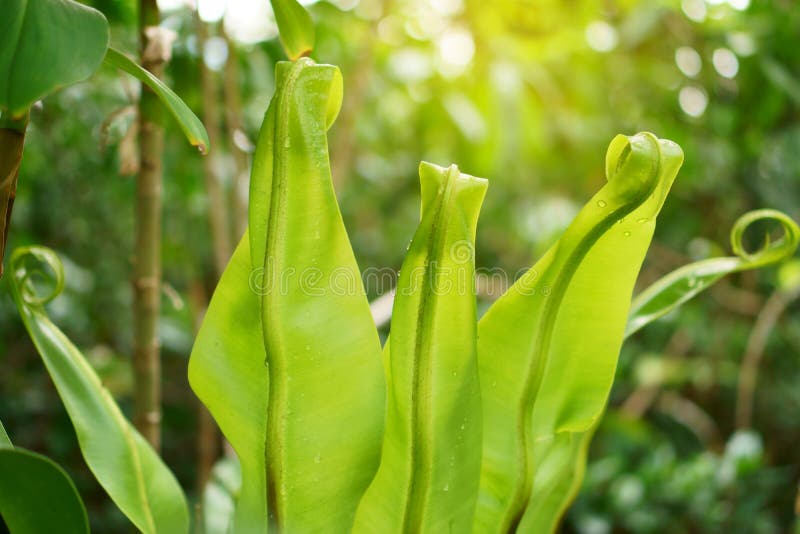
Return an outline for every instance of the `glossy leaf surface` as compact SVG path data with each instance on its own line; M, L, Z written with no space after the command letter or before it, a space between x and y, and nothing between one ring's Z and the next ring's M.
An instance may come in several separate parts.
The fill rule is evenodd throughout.
M105 57L106 62L130 74L152 89L165 107L178 123L181 129L190 143L195 146L204 154L208 151L210 143L206 130L202 123L181 98L170 89L166 84L122 53L113 48L109 48Z
M612 141L606 159L606 172L609 182L584 207L560 239L482 318L478 327L478 352L484 419L483 459L480 494L474 529L480 532L503 532L516 527L521 532L547 532L553 529L558 517L539 514L537 504L553 498L553 492L570 492L554 473L580 465L564 459L582 448L580 434L589 430L602 413L612 382L633 286L653 233L656 218L682 161L682 150L672 142L657 139L650 133L629 137L619 136Z
M84 459L99 482L124 514L144 533L167 532L178 534L189 530L188 509L181 489L173 475L151 447L125 418L110 394L102 385L97 375L81 353L50 320L43 306L57 296L63 287L63 265L51 250L40 247L15 249L11 259L11 267L8 279L12 296L25 325L53 381L75 429ZM44 296L37 293L37 281L47 280L52 287ZM43 270L45 264L55 273L55 278Z
M280 40L289 59L294 60L307 55L313 50L315 35L314 25L309 12L296 0L270 0L278 27Z
M480 469L481 419L476 353L476 308L474 288L474 242L477 219L487 186L486 180L460 173L454 165L447 169L424 163L420 167L422 194L421 220L400 271L391 325L392 338L385 348L388 386L386 427L379 471L359 506L354 532L416 533L469 532L472 523Z
M53 91L87 78L99 67L108 46L109 28L105 17L98 11L80 3L70 0L3 0L0 19L0 109L7 109L14 115L21 114L35 102Z
M88 534L89 528L85 507L72 481L64 470L48 458L39 454L10 446L10 441L8 445L0 444L0 514L12 534L34 534L54 532L69 534Z
M294 63L282 62L276 67L276 91L261 128L251 176L250 229L214 297L240 311L233 314L218 309L213 299L192 356L191 380L198 394L209 407L242 459L243 489L239 507L244 506L250 470L245 464L245 453L266 446L266 478L259 494L267 493L270 523L287 532L342 532L350 528L357 503L377 468L383 417L384 393L379 344L355 259L338 208L330 177L326 134L341 106L341 76L335 67L301 59ZM197 387L202 381L229 393L219 377L233 378L254 387L239 387L231 407L214 407L212 388ZM245 514L237 510L234 526L237 532L248 532L239 521ZM231 324L260 318L261 328ZM252 429L234 436L225 428ZM206 329L219 333L204 339ZM236 409L243 401L245 414ZM243 258L250 253L249 268ZM228 404L224 396L215 402Z
M632 304L625 335L630 336L651 322L665 315L712 285L727 274L764 267L790 258L795 252L800 242L800 229L792 219L779 211L765 209L748 212L738 219L731 230L731 245L736 256L731 257L713 258L686 265L666 275L636 296ZM763 248L751 253L745 250L742 240L747 227L759 221L771 221L779 223L783 231L783 236L773 243L767 235Z
M240 243L221 278L212 298L195 342L189 361L189 379L191 387L206 406L240 458L242 469L242 485L234 516L234 532L266 532L268 523L266 477L266 426L269 383L261 332L259 298L253 280L247 233Z

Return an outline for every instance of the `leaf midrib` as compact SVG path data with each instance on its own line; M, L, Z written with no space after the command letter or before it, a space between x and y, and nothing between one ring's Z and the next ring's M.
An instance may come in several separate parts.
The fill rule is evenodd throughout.
M425 275L422 281L423 289L418 306L415 343L413 356L411 400L412 414L412 431L410 435L410 456L411 478L407 493L401 528L401 532L416 533L421 531L422 515L424 504L430 490L430 469L432 444L428 441L432 435L430 415L432 395L425 393L431 382L432 362L430 356L432 339L433 323L438 297L431 284L436 284L436 265L443 252L448 227L446 221L453 195L454 185L460 171L452 165L447 171L444 189L433 216L427 252L425 260ZM416 439L420 435L428 439Z
M551 294L546 300L534 332L534 339L521 397L521 408L518 412L516 429L518 438L518 464L521 475L517 480L511 505L502 523L501 531L509 532L515 531L523 514L532 489L532 473L528 473L528 421L532 413L544 373L549 354L553 326L570 281L593 246L619 219L634 211L652 194L659 182L660 161L654 170L656 178L650 188L610 213L591 229L578 243L563 264L555 278ZM536 358L540 354L544 358ZM548 269L554 269L553 264Z
M285 460L282 455L285 451L286 402L287 396L285 385L280 379L285 373L286 362L284 357L283 344L278 331L271 331L266 325L278 312L276 299L265 296L261 298L262 320L264 324L263 333L269 364L268 369L270 386L269 390L268 421L265 439L265 451L269 452L267 459L267 475L268 501L280 531L281 521L284 514L280 513L279 500L280 489L283 482L283 468ZM283 256L275 253L283 244L285 220L287 188L286 183L287 168L285 161L291 150L291 144L288 150L284 143L285 139L289 138L291 101L297 80L307 64L303 59L292 64L279 98L275 116L275 124L273 143L273 180L271 186L269 221L267 228L266 245L263 270L266 282L270 283L273 273L270 269L270 257L274 272L281 272ZM279 461L275 461L276 456L281 456Z

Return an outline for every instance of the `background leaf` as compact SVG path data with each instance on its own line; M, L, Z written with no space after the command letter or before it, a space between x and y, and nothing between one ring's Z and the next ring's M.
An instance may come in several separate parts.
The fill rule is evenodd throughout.
M296 0L270 0L278 27L280 40L289 59L293 60L309 55L313 48L315 37L315 29L309 12Z
M21 114L36 101L59 88L78 82L90 76L99 66L107 49L109 38L109 29L107 20L99 11L71 0L4 0L0 20L0 109L8 109L12 115Z
M140 66L122 53L110 47L105 57L108 63L130 74L150 87L177 122L190 143L195 146L204 154L209 150L210 142L205 128L202 123L181 98L157 77Z
M3 426L2 422L0 422L0 446L11 446L11 442L9 437L4 427Z
M63 266L54 252L42 247L17 248L12 255L9 282L12 296L24 323L55 385L74 426L84 459L97 479L120 509L142 531L148 534L159 532L181 533L188 532L189 522L188 509L181 489L173 475L151 447L125 418L110 394L103 386L93 369L80 352L50 320L43 306L58 295L64 284ZM35 281L48 281L53 287L43 296L37 295ZM46 265L55 273L55 277L41 269Z
M50 532L57 532L65 534L89 534L89 526L85 507L72 481L64 470L45 456L21 449L16 449L0 445L0 514L12 534L34 534Z
M211 471L209 479L203 491L202 504L203 532L207 534L228 534L231 530L237 500L240 494L242 481L241 465L237 457L226 455L216 463Z

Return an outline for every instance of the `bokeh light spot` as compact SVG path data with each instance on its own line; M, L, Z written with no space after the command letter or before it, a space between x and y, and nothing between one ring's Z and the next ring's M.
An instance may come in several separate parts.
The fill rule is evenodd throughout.
M705 112L708 102L708 98L705 92L700 88L693 86L684 86L679 93L679 104L684 113L692 117L699 117Z
M707 13L707 9L703 0L683 0L681 4L682 12L691 20L695 22L700 23L705 20Z
M719 48L713 51L712 62L717 72L722 76L728 78L734 78L738 72L739 66L738 60L735 54L727 48Z
M454 75L458 74L466 68L472 60L475 52L475 46L472 36L469 31L462 29L452 29L444 32L438 42L438 49L440 58L442 62L442 68L443 74L450 75Z
M611 25L604 21L594 21L587 26L585 33L585 37L588 44L591 48L599 52L607 52L613 50L616 46L618 42L618 38L617 31Z
M688 77L695 77L700 73L702 66L702 61L698 52L693 48L684 46L679 48L675 52L675 62L681 72Z

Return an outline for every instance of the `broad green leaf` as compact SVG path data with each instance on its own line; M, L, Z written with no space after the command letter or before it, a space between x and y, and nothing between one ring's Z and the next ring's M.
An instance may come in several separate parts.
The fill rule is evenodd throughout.
M662 278L634 299L625 334L626 339L641 328L689 300L727 274L766 266L787 259L795 252L800 232L796 224L782 213L771 210L758 210L744 215L735 224L731 234L733 248L738 256L733 258L716 258L687 265ZM548 489L546 498L532 505L525 514L537 514L537 524L545 530L555 530L558 521L579 490L585 467L588 447L599 419L589 432L557 434L556 439L567 439L563 436L570 436L574 444L566 457L554 459L547 457L542 460L537 477L543 476L542 472L557 470L559 480L558 485ZM784 230L783 238L775 243L766 243L762 249L754 253L745 252L741 240L748 225L760 220L777 220Z
M44 305L57 296L63 287L63 266L53 251L42 247L17 248L11 256L9 283L11 294L26 327L53 381L75 429L84 459L99 482L124 514L144 533L166 532L179 534L188 531L189 523L188 509L181 489L173 475L150 446L126 419L85 358L47 316ZM42 280L50 282L53 287L43 296L37 293ZM42 266L48 266L55 274L54 278L46 273Z
M270 519L281 532L342 532L350 529L358 500L377 469L383 420L384 392L379 343L355 259L341 218L331 182L326 134L341 106L341 76L336 66L318 65L305 58L294 63L282 62L276 66L276 92L264 119L256 151L251 178L250 229L216 291L192 356L199 364L190 370L193 386L205 403L218 394L229 395L223 380L234 379L233 402L219 400L219 406L208 406L241 458L243 475L242 507L252 474L245 462L264 461L264 455L252 451L266 450L266 487L259 488L262 503L266 492ZM237 510L234 527L237 532L251 532L239 522L244 515ZM260 306L261 329L250 324L260 316L252 300L255 295ZM254 517L264 531L267 525L262 517ZM203 338L206 329L213 329L218 334ZM236 435L225 429L250 430ZM218 302L238 311L226 312ZM201 382L207 385L207 393L200 390ZM250 251L250 266L244 261Z
M266 437L268 391L269 384L261 331L258 290L251 265L247 234L245 234L222 276L212 298L193 347L189 363L189 379L191 387L208 409L240 458L242 469L242 485L234 517L234 532L250 533L267 532Z
M707 259L683 266L663 277L639 294L633 301L625 333L626 338L651 322L667 314L709 287L728 274L762 267L788 259L794 254L800 242L800 228L791 218L776 210L762 209L746 213L737 220L731 231L731 239L732 249L737 256ZM748 226L758 221L773 221L781 224L784 236L772 243L767 235L763 248L750 254L745 249L741 240Z
M562 469L565 450L579 450L580 434L589 430L602 413L612 383L634 283L653 233L656 218L683 159L679 146L646 133L629 137L617 136L610 145L606 160L606 172L609 182L584 207L555 246L488 310L478 325L478 353L484 421L483 457L480 492L474 528L480 532L504 532L517 526L520 532L547 532L554 523L537 512L536 503L550 498L554 487L550 471Z
M228 534L231 530L235 508L241 489L242 475L239 459L234 456L225 456L217 462L211 470L210 477L203 491L202 502L203 534Z
M477 496L481 456L481 417L476 352L476 306L474 288L474 243L476 223L487 185L486 180L460 173L454 165L446 169L422 162L420 169L422 192L421 221L400 271L391 324L392 339L385 348L388 383L386 427L380 466L358 509L354 532L407 533L469 532Z
M267 112L254 159L250 218L254 223L249 237L257 243L252 256L253 266L262 270L261 301L262 331L269 372L269 402L267 436L267 472L270 512L280 532L342 532L350 529L357 504L377 468L383 419L384 391L380 342L372 320L360 274L339 210L331 179L326 134L341 106L342 81L339 69L303 58L294 63L282 62L276 66L276 93ZM266 230L255 234L255 229L265 222Z
M0 445L0 514L12 534L62 533L67 534L89 534L89 527L85 507L71 479L63 469L45 456L32 452Z
M98 11L72 0L3 0L0 19L0 109L7 109L14 115L20 115L35 102L55 90L88 78L100 65L109 42L109 28L105 17Z
M130 74L150 87L177 122L190 143L198 148L201 153L206 154L210 144L208 135L203 124L180 97L158 78L143 68L119 51L109 47L104 60L109 64Z
M293 60L309 55L313 49L315 37L315 30L310 14L297 0L270 0L278 27L279 37L289 59Z

